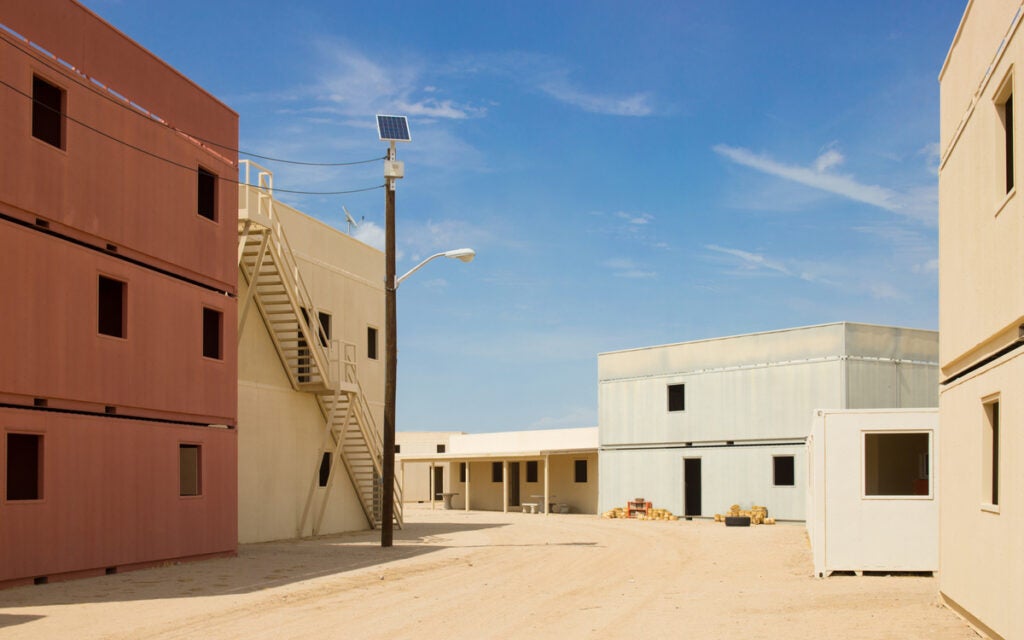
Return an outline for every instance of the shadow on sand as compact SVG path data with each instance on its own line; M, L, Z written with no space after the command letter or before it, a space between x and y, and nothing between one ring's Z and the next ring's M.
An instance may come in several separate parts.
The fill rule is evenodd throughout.
M386 579L389 563L425 555L453 547L444 536L454 533L508 526L500 523L407 523L405 528L394 530L394 547L380 548L379 530L323 536L317 538L239 545L237 557L193 562L172 563L156 568L35 586L17 587L0 591L0 609L57 605L244 594L327 576L335 576L377 566L380 570L351 576L355 585ZM27 623L41 616L0 614L0 627Z

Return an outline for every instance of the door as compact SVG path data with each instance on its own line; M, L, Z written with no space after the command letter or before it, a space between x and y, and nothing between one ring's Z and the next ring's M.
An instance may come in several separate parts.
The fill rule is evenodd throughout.
M688 458L684 460L684 515L687 517L700 516L702 512L701 499L701 458Z
M520 464L517 462L510 462L508 465L509 479L508 477L509 506L514 507L521 506L520 497Z
M435 466L433 469L433 482L434 500L442 500L443 496L442 494L444 489L443 478L443 474L444 468L440 466Z

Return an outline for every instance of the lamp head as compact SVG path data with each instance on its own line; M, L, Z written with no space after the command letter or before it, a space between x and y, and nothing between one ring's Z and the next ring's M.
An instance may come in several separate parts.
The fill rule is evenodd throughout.
M475 256L475 251L470 248L461 248L444 252L444 256L448 258L455 258L466 263L471 262Z

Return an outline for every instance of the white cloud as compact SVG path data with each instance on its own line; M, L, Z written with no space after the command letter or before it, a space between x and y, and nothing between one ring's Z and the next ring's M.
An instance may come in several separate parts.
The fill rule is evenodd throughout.
M705 245L706 249L738 258L740 267L746 270L754 271L759 270L765 270L774 271L789 276L794 275L786 266L779 262L767 258L763 255L736 249L723 247L716 245Z
M849 175L830 173L829 169L842 162L843 156L832 147L818 157L812 167L785 164L763 154L757 154L747 149L720 144L713 147L715 152L731 161L758 171L867 204L923 222L934 223L936 210L932 207L933 198L930 194L936 189L930 187L915 189L902 193L886 187L861 183Z
M651 97L649 93L638 93L622 96L604 95L587 92L572 86L565 78L557 78L542 82L538 87L542 91L555 99L567 104L578 107L588 112L609 115L634 117L647 116L653 114L653 109L650 103Z
M358 240L379 250L383 251L385 248L385 229L370 221L363 220L355 230L352 236Z
M629 224L636 225L645 225L654 220L654 216L647 213L632 213L620 211L615 213L616 216L627 221Z
M938 273L938 258L932 258L923 263L916 264L912 267L912 271L919 274Z
M605 261L603 264L612 270L615 277L634 279L647 279L657 277L657 272L646 270L642 267L636 264L633 260L626 258L614 258Z

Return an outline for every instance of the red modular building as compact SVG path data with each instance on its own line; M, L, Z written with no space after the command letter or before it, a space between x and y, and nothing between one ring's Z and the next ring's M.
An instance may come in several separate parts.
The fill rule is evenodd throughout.
M99 574L173 560L235 553L237 539L237 335L236 330L237 244L237 114L85 8L70 0L0 0L0 263L3 306L0 315L0 585L42 582L77 575Z

